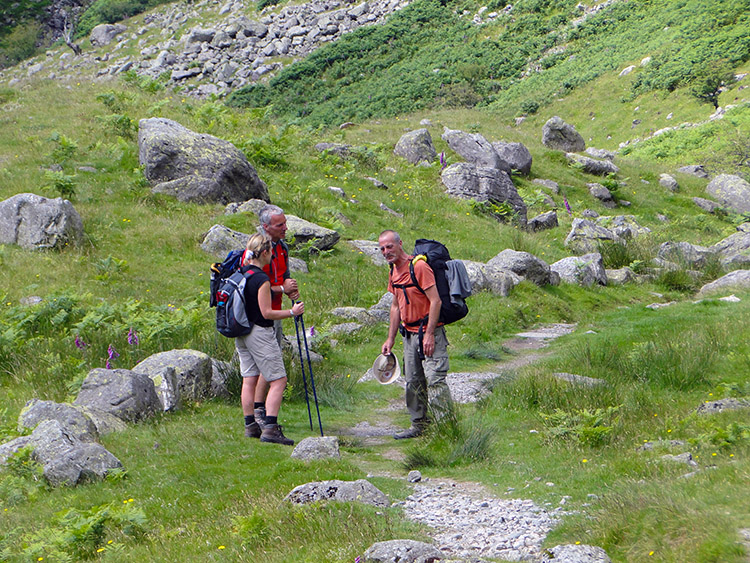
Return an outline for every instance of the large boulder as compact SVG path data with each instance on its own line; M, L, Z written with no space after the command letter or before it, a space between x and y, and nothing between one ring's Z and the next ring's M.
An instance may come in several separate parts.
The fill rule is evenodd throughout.
M479 134L466 133L462 131L449 129L446 127L442 135L442 139L448 143L449 147L470 163L479 168L490 168L507 172L511 172L510 165L506 161L502 159L491 143Z
M750 270L735 270L714 281L704 285L699 291L699 295L703 296L721 292L736 291L746 291L750 290Z
M597 253L593 253L580 256L564 258L550 265L551 270L558 273L561 279L568 283L589 287L595 284L607 285L608 280L601 254Z
M62 404L51 401L40 400L35 398L28 401L19 416L18 425L19 432L26 430L33 430L40 423L46 420L57 420L65 429L68 434L81 441L94 442L98 441L98 432L95 425L91 419L71 404Z
M0 202L0 244L14 244L29 249L61 248L67 245L80 243L83 237L83 224L80 216L69 201L61 198L50 199L31 193L21 193Z
M750 184L740 176L725 174L720 174L710 181L706 188L706 192L714 198L737 213L744 214L750 213Z
M534 217L528 221L528 229L533 232L541 231L558 227L558 219L556 211L552 210Z
M519 196L515 186L507 173L495 168L477 167L468 163L458 163L446 167L441 174L441 179L446 188L446 193L455 197L467 199L473 199L480 202L489 201L493 203L508 203L513 210L518 224L522 226L526 226L527 216L527 209L523 199Z
M203 352L187 349L179 349L158 353L150 356L132 368L133 372L145 374L152 380L164 410L171 410L177 408L182 400L193 401L203 400L211 395L211 381L213 372L211 358Z
M292 246L297 246L308 244L320 251L324 251L333 248L340 238L339 233L331 229L326 228L292 215L286 215L287 221L287 226L286 241Z
M531 170L532 162L532 156L526 146L520 143L497 141L491 144L502 160L508 163L511 169L525 175L529 175Z
M104 23L96 26L90 31L89 39L92 46L97 47L109 45L116 36L126 31L127 27L121 23L113 24Z
M565 154L569 162L580 167L585 172L589 174L604 176L611 174L615 174L619 172L619 168L615 164L608 160L601 160L570 152Z
M145 176L153 187L154 192L172 195L183 201L202 203L227 203L255 198L270 201L266 185L259 178L255 170L242 152L229 142L209 135L196 133L174 121L163 118L140 119L138 139L140 163L145 167Z
M220 260L224 259L230 251L245 248L250 235L236 231L222 225L217 224L211 227L201 243L201 249Z
M709 250L715 253L719 256L722 266L729 268L750 268L750 223L745 223L738 228L738 232L733 234L712 246Z
M405 133L399 140L394 149L394 154L404 158L413 164L418 164L422 162L430 163L434 162L437 156L429 131L425 128Z
M332 458L340 460L339 441L337 436L318 437L314 437L305 438L296 445L290 457L306 461Z
M92 442L85 442L77 439L71 434L56 420L45 420L38 425L31 435L29 445L33 448L32 459L43 466L43 475L52 486L73 486L87 482L104 479L111 470L121 468L121 462L100 444Z
M360 240L353 240L348 242L361 254L366 255L374 264L379 266L388 264L379 249L378 243L374 241Z
M380 507L386 507L390 504L386 495L364 478L354 481L331 480L304 484L293 489L284 499L295 504L306 504L319 501L329 500L343 502L360 502Z
M550 284L550 267L547 263L530 253L517 251L510 249L505 249L487 262L488 267L512 272L540 286Z
M521 276L500 266L487 264L482 266L482 270L484 285L473 289L476 291L480 289L486 289L492 293L507 297L515 286L524 280Z
M563 244L575 251L583 254L597 251L599 245L603 243L622 242L622 239L612 231L604 227L598 225L589 220L585 219L575 218L572 223L571 230Z
M399 539L380 542L375 543L366 550L363 556L363 563L426 563L438 561L444 559L443 553L433 545L413 540Z
M587 186L591 195L601 201L602 205L608 208L612 208L616 207L616 203L612 194L609 189L601 184L597 183L588 183Z
M709 248L698 245L694 245L686 242L675 242L669 241L661 244L657 253L658 259L678 264L691 269L700 269L704 267L709 259L716 254Z
M108 370L103 368L97 368L90 371L83 383L74 404L89 407L107 412L127 422L135 422L149 418L161 410L161 403L155 391L154 384L147 375L123 369Z
M689 166L684 166L677 169L677 172L680 172L684 174L690 175L701 178L708 178L709 176L703 165L687 165Z
M543 127L542 134L542 142L546 147L567 152L582 152L586 147L584 139L576 130L573 126L566 123L558 116L554 116L547 121Z

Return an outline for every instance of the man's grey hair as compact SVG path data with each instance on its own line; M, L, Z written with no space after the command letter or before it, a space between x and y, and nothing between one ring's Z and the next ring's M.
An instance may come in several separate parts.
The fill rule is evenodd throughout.
M400 235L396 231L388 229L383 231L379 234L379 238L387 234L391 234L395 243L397 243L401 241Z
M268 204L263 207L258 213L259 218L261 225L269 225L271 221L272 216L283 214L284 212L280 207L272 204Z

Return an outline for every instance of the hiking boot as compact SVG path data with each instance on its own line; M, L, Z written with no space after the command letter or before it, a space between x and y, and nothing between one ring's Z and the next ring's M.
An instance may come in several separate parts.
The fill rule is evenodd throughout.
M266 427L265 419L266 415L266 411L265 407L254 408L254 416L255 420L259 427L261 431Z
M394 434L393 438L397 440L402 439L408 439L417 437L422 435L424 431L424 427L420 425L416 425L412 424L410 427Z
M260 438L260 442L265 442L276 443L286 445L294 445L294 440L288 438L283 434L281 426L277 424L267 424L262 431Z
M251 424L245 425L245 429L244 433L245 437L252 438L259 438L262 431L258 423L254 421Z

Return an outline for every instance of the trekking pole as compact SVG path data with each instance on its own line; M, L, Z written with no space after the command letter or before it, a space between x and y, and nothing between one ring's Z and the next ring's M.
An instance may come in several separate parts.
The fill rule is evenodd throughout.
M319 428L321 437L323 437L323 432L321 418L320 416L318 400L316 392L311 364L309 349L307 341L303 315L299 315L299 319L301 327L307 355L308 366L311 383L311 385L313 392L317 415L319 424Z
M305 395L307 405L308 415L310 425L310 429L313 430L313 425L308 392L307 384L305 374L304 359L303 361L301 342L299 330L299 326L298 317L294 317L298 348L299 355L302 373ZM304 333L304 327L303 330Z

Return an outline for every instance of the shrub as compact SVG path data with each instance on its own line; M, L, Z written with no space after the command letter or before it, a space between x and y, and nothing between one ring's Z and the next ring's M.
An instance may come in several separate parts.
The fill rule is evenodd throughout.
M609 442L618 423L619 419L618 415L621 405L604 408L600 408L593 410L584 409L568 412L558 409L551 413L541 413L545 429L546 439L551 442L557 439L572 440L585 447L599 447Z
M30 21L17 26L7 35L0 42L0 68L10 67L22 61L35 55L37 51L36 45L41 33L41 25L34 21Z
M46 170L45 173L45 178L49 183L47 188L53 190L58 196L70 200L76 195L76 184L75 180L76 176L72 175L67 175L61 171Z
M86 10L81 17L78 23L75 34L76 38L80 38L88 35L94 27L100 24L107 23L111 24L133 16L154 7L168 2L168 0L95 0Z

